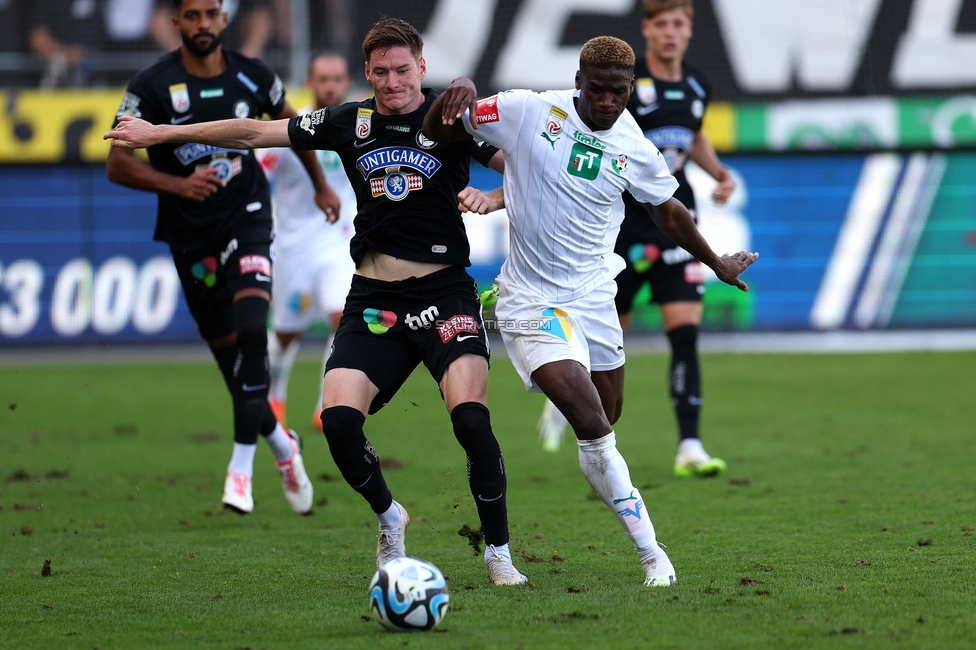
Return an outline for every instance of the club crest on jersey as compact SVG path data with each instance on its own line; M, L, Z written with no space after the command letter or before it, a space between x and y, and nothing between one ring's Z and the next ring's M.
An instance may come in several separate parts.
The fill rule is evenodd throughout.
M251 109L250 104L244 100L240 100L235 103L234 108L234 113L235 117L240 118L245 118L250 116Z
M211 168L217 170L216 176L225 183L229 182L233 177L242 172L242 159L239 155L229 159L225 154L219 154L214 156L208 165L201 165L196 168Z
M430 149L436 146L437 142L425 137L420 131L417 131L416 138L417 144L423 149Z
M649 78L638 78L635 83L635 90L641 103L647 105L655 102L657 98L656 90L653 79Z
M356 137L359 139L365 139L371 134L371 118L373 111L372 109L364 108L359 108L357 114L355 129Z
M690 109L693 116L697 119L701 119L704 113L704 103L700 100L697 99L692 102Z
M170 85L169 90L172 106L175 111L179 113L185 113L190 107L190 99L187 84L178 84Z
M614 171L619 175L623 175L627 170L629 165L627 155L621 154L611 160L611 166Z
M549 113L544 130L541 136L550 143L553 149L564 127L568 114L560 108L553 106Z
M390 167L384 176L370 179L371 194L375 198L384 195L391 200L400 201L406 198L410 191L423 189L423 177L417 174L400 171L398 167Z

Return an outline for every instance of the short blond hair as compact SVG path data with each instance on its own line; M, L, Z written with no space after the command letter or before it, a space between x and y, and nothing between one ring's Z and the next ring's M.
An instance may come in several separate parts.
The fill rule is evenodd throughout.
M675 9L683 9L690 21L694 19L694 10L692 0L643 0L644 13L645 19L651 19L661 13Z
M605 69L610 68L618 68L628 70L633 70L635 63L635 56L632 47L621 39L610 36L600 36L591 39L584 44L580 52L580 69L589 68Z

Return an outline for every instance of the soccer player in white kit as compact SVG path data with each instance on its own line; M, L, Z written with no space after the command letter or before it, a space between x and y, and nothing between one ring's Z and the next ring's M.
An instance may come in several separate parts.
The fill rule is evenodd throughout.
M299 337L318 318L331 326L324 357L328 355L355 268L349 253L349 243L354 231L353 220L357 210L356 196L337 154L332 151L315 151L328 183L342 200L339 220L331 225L315 203L311 184L299 158L290 147L261 149L256 154L272 187L275 223L273 294L271 309L272 334L268 343L270 374L269 403L279 421L285 423L288 383L300 344ZM346 59L337 53L323 51L313 55L310 61L306 85L314 92L315 105L301 110L302 114L343 103L350 87L351 80ZM313 426L321 431L322 380L320 381L316 408L311 418Z
M511 250L498 278L497 324L510 356L528 390L543 391L567 417L578 438L580 468L591 486L615 515L639 553L647 586L668 586L676 580L673 564L659 545L639 490L632 483L626 462L617 449L612 424L620 416L623 396L623 336L614 305L614 276L624 265L614 258L607 232L614 220L614 204L626 189L647 208L651 218L669 237L715 271L719 279L747 291L738 275L759 256L745 251L720 257L706 244L685 207L671 196L678 186L659 151L644 136L625 108L634 86L634 52L620 39L603 36L589 40L581 50L575 90L536 92L512 90L477 102L475 85L466 78L456 79L433 105L424 122L424 135L440 142L473 135L501 149L505 155L503 194L495 194L494 208L506 205L511 225Z

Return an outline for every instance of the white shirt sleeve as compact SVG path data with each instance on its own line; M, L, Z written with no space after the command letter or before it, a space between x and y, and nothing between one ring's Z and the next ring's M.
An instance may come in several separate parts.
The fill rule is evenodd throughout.
M670 199L678 187L678 182L671 174L664 157L656 147L647 142L650 149L650 154L646 164L639 167L638 173L631 177L629 191L639 202L659 205Z
M478 101L476 111L478 129L474 130L470 123L468 110L462 119L465 128L475 139L482 140L504 151L510 151L515 145L524 114L527 100L534 92L523 90L510 90Z

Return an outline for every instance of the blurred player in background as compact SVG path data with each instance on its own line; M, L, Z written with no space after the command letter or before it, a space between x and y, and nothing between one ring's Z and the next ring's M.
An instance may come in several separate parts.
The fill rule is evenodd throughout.
M315 151L329 185L339 196L342 207L338 221L330 224L314 200L314 189L301 161L290 147L257 150L256 155L271 184L275 208L273 299L271 305L272 334L268 346L271 379L269 401L277 419L285 424L288 383L300 344L299 336L319 317L331 327L322 366L330 350L355 267L349 254L349 242L353 234L353 220L357 211L356 196L335 151ZM343 103L350 87L351 80L346 59L336 53L320 52L311 57L306 84L314 93L314 106L303 108L299 113L304 114ZM320 382L312 424L321 431L321 404L322 386Z
M503 192L491 206L480 205L476 211L507 207L512 249L497 278L496 321L510 356L528 391L543 391L567 416L577 436L580 469L590 485L616 517L638 552L648 586L668 586L676 580L674 566L659 544L639 490L632 483L627 463L618 451L612 424L619 418L623 401L624 365L623 336L614 305L614 277L622 264L611 252L607 232L614 220L613 209L624 191L630 191L640 203L645 215L712 268L723 282L748 290L738 276L759 256L745 251L719 257L700 235L689 212L672 196L678 186L659 151L645 138L625 107L633 89L635 57L632 48L620 39L604 36L589 40L581 50L575 90L535 92L515 89L476 102L476 90L470 79L456 79L435 102L424 121L424 135L441 142L464 137L480 138L505 152ZM468 188L458 198L467 206Z
M522 585L528 579L514 567L509 546L505 461L492 429L487 402L489 352L476 282L464 269L470 265L470 247L456 199L469 180L471 158L483 164L501 164L501 154L494 148L467 141L450 143L431 140L421 133L421 123L439 93L420 86L426 74L422 37L414 27L402 20L384 17L372 26L362 43L366 74L375 96L284 121L227 120L205 125L155 126L127 117L108 135L115 147L133 148L161 142L205 142L217 147L244 148L292 145L301 149L326 149L338 152L359 200L355 234L350 246L356 269L326 368L321 421L334 461L348 484L366 500L379 520L376 566L406 555L405 534L411 519L404 507L394 500L382 472L379 456L364 434L365 418L383 408L422 361L437 383L452 421L454 436L467 454L468 482L480 519L486 545L484 559L489 579L496 585Z
M703 275L701 263L674 242L647 217L639 202L628 193L624 194L625 215L614 250L627 261L627 266L617 277L616 305L624 331L628 330L632 301L645 282L650 284L651 302L659 305L672 353L669 377L670 393L678 425L679 443L674 472L678 477L713 476L725 471L725 462L705 452L698 433L702 400L701 375L697 344L702 314ZM674 195L696 219L694 195L682 168L689 157L718 182L713 194L714 203L722 205L736 188L732 175L720 162L706 135L701 131L702 119L711 95L710 86L700 71L682 62L692 34L693 5L691 0L643 0L645 15L641 28L647 44L643 59L638 59L635 68L635 88L627 107L648 139L661 151L679 185ZM554 452L560 444L567 420L548 400L538 426L544 448Z
M296 433L284 429L276 420L268 404L267 323L272 286L270 250L272 228L271 199L267 182L251 151L198 144L157 144L148 147L149 165L135 158L131 150L112 147L106 165L109 179L132 188L159 193L155 238L169 244L191 314L214 356L232 396L234 417L234 445L224 484L223 505L243 515L253 510L252 486L253 462L259 433L266 438L276 458L286 498L294 511L305 515L312 509L312 486L306 474ZM253 118L265 113L278 117L298 116L285 99L281 80L262 62L222 48L222 35L227 19L219 0L175 0L172 23L181 35L182 47L165 55L130 82L117 115L139 117L152 124L194 124L229 118ZM313 155L306 153L303 161L315 184L317 203L337 217L340 201L328 186Z

